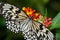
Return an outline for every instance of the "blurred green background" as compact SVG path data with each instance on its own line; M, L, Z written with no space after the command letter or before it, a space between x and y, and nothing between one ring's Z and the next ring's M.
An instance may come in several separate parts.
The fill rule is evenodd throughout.
M55 36L57 40L60 40L60 0L0 0L0 2L3 2L8 3L14 5L19 8L21 9L21 8L25 6L26 7L32 7L30 8L37 10L35 11L39 12L44 16L45 16L53 18L52 23L52 24L49 29L51 30L51 31ZM23 36L21 32L16 34L7 29L5 25L5 20L1 14L0 16L0 40L24 40Z

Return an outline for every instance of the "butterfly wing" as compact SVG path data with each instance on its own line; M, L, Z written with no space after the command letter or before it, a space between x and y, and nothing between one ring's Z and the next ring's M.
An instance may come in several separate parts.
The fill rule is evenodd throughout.
M55 38L52 32L51 33L48 29L43 26L41 28L41 24L40 26L40 30L37 32L37 36L39 40L55 40Z
M46 26L42 26L44 25L35 21L32 21L33 26L32 24L32 26L35 31L34 32L34 33L37 38L37 40L55 40L55 38L52 32L51 32L46 28L44 27ZM33 40L34 40L34 39L33 38Z
M29 18L25 20L25 22L21 25L23 34L24 35L24 39L29 40L34 40L32 39L37 40L37 38L34 33L35 31L32 26L32 22ZM32 29L33 29L33 30L32 31Z
M8 29L16 33L18 33L20 30L21 32L20 27L21 24L27 17L22 10L21 12L20 9L14 6L7 3L5 3L1 2L0 5L0 15L1 13L6 20L6 25Z
M30 18L27 18L26 14L22 11L20 13L20 9L14 6L7 3L0 3L0 15L1 13L6 20L6 22L7 28L16 33L17 33L21 30L23 32L24 36L25 39L28 40L54 40L54 36L48 29L43 26L40 26L41 24L32 20L28 19Z
M35 21L33 21L29 19L28 18L25 22L25 25L23 22L22 27L22 31L25 39L28 40L55 40L54 37L54 35L46 28L41 24Z

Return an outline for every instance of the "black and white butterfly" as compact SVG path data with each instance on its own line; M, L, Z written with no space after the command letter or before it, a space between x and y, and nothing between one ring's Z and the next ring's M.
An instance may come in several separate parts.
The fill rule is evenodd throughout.
M20 32L21 30L24 36L24 39L29 40L55 40L54 37L54 35L46 28L40 23L36 21L34 21L25 14L25 12L24 12L18 8L14 6L7 3L5 3L1 2L0 5L0 15L1 13L6 20L6 24L7 28L8 29L16 33Z

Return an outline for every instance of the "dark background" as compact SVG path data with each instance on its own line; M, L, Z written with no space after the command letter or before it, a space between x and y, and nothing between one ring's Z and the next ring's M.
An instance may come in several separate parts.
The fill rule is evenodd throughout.
M60 10L60 0L51 0L45 1L47 0L43 1L45 0L0 0L0 2L3 2L8 3L14 5L19 8L21 9L21 8L25 6L26 7L32 7L30 8L37 10L35 11L40 12L44 17L46 10L47 7L47 14L48 12L47 16L50 17L54 18L58 13ZM23 36L21 32L16 34L7 29L5 25L5 20L2 16L1 14L0 17L0 40L24 40ZM52 31L55 35L56 31L56 29L52 30ZM60 35L59 38L56 40L59 40L60 39ZM54 33L54 32L55 32L55 33Z

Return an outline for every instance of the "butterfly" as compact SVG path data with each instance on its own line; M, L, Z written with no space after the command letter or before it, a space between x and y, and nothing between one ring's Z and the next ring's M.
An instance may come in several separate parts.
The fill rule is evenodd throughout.
M6 19L6 23L7 29L11 30L12 32L19 33L21 30L24 36L24 39L29 40L55 40L55 38L52 32L50 32L47 28L46 29L44 25L39 22L35 21L37 17L38 18L40 16L37 16L34 14L31 15L31 13L27 11L27 13L22 10L21 10L13 5L6 3L0 2L0 14ZM35 12L33 11L32 11L33 13ZM31 8L30 10L32 10ZM24 7L24 9L25 9L25 8ZM28 7L28 9L29 9L29 8ZM30 14L29 15L29 13L30 13Z

